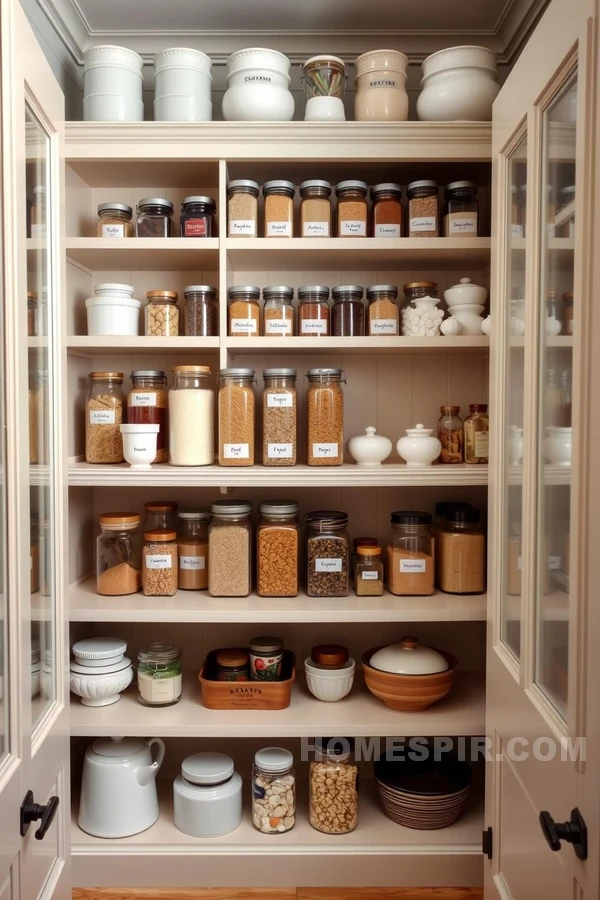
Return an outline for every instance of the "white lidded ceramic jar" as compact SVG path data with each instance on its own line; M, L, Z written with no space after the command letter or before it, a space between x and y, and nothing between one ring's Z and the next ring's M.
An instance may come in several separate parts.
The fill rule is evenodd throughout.
M354 108L356 121L406 121L408 117L409 103L406 87L406 79L408 60L405 54L395 50L384 49L367 52L358 57L355 62L356 90Z
M70 666L70 686L71 692L80 697L82 705L92 707L101 707L114 704L120 699L120 695L131 683L133 679L133 670L130 658L124 657L121 662L92 667L72 662Z
M84 51L84 86L83 113L85 121L143 121L142 77L143 61L141 56L128 48L112 45L99 45Z
M423 75L420 94L417 101L417 119L428 121L490 121L492 117L492 105L499 91L494 53L486 48L475 46L457 46L436 52L428 57L422 64Z
M99 283L94 286L94 296L86 300L87 322L88 336L137 336L139 332L139 326L141 302L133 297L134 290L133 286L119 283Z
M561 427L549 426L546 430L546 437L544 441L544 453L546 457L551 464L563 467L567 467L571 466L572 452L572 427Z
M226 834L236 829L242 822L242 780L239 774L235 772L233 760L225 754L216 752L202 752L190 756L183 760L180 773L174 781L174 824L181 832L196 837L214 837Z
M487 299L487 288L474 284L469 277L462 277L458 283L444 291L444 299L449 309L451 309L456 306L479 305L484 306Z
M420 645L417 639L411 636L407 636L402 638L400 643L381 648L372 655L369 661L370 667L389 673L405 675L426 675L440 673L448 670L449 666L448 662L443 655L434 649Z
M132 468L149 470L157 454L157 444L160 425L156 424L120 424L120 431L123 442L123 454L126 460Z
M365 434L352 437L348 443L348 450L358 465L365 466L378 466L389 456L392 450L392 443L390 439L384 436L377 434L375 427L369 426L365 428Z
M407 429L405 435L398 440L396 447L398 453L406 462L407 466L429 466L440 456L442 445L438 438L433 436L433 429L427 429L423 424L417 424L415 428Z
M84 762L78 824L83 831L94 836L105 838L122 838L139 833L150 827L157 820L159 812L156 784L156 777L164 759L165 746L161 738L126 738L102 738L95 741L86 751Z
M222 111L225 121L289 121L293 118L295 107L294 97L289 90L290 80L290 61L285 55L277 51L263 48L247 48L234 53L227 59L227 89L222 100Z
M212 61L204 52L194 49L177 47L166 49L154 57L155 82L154 117L155 121L212 121L212 114L211 90L212 86Z
M509 460L509 465L514 466L520 465L522 461L523 451L523 429L513 425L509 427L507 442L507 448Z

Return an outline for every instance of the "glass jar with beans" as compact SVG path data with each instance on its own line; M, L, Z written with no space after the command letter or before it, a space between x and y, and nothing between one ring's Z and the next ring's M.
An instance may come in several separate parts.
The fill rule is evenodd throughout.
M292 597L298 594L299 538L298 515L298 503L294 501L270 501L261 503L259 507L260 518L257 530L257 594L264 597Z
M334 368L317 368L308 370L307 375L309 383L306 402L308 423L308 464L318 466L337 466L343 464L343 394L341 384L343 377L343 370Z
M372 212L372 227L371 231L374 238L398 238L402 236L402 189L400 185L392 183L382 183L373 186L371 190Z
M309 816L311 825L317 830L327 834L342 834L352 832L358 824L358 768L354 759L354 738L315 738L315 759L310 764L309 789Z
M273 180L265 183L263 187L264 205L264 237L277 237L290 238L294 236L294 205L295 185L291 182L283 180Z
M166 528L158 528L144 532L144 545L142 559L142 588L145 596L172 596L177 592L178 570L177 531Z
M289 750L275 747L268 747L256 752L252 772L252 818L255 828L264 834L284 833L291 830L295 825L296 809L296 782L293 755Z
M228 368L220 371L219 407L218 425L219 435L219 464L223 466L254 466L255 446L255 396L254 391L255 373L254 369L238 368Z
M212 504L211 510L212 516L209 528L209 592L211 596L224 596L245 597L250 593L252 585L252 529L251 518L252 506L251 502L242 500L236 501L221 500Z
M292 466L296 464L297 456L297 416L296 369L274 368L263 371L264 386L263 397L263 466Z
M245 179L231 180L227 185L228 237L245 237L254 238L258 236L258 206L259 186L257 182Z
M190 285L184 288L185 301L184 312L184 336L192 336L213 337L219 335L219 313L216 288L209 285Z
M320 337L330 335L330 327L329 286L305 286L298 288L299 303L298 308L298 332L300 336Z
M368 214L367 197L367 186L365 182L356 180L346 180L336 185L337 207L337 237L367 237Z
M426 179L411 182L407 187L408 201L408 231L409 237L437 237L439 232L438 185L435 181Z
M179 310L177 306L178 296L177 292L165 290L155 290L147 292L147 304L145 308L145 332L147 336L179 336Z
M293 336L295 332L294 325L294 309L292 303L294 291L292 287L282 286L268 286L263 289L264 306L263 311L263 333L265 337L282 337Z
M331 331L333 336L348 337L365 336L365 311L363 301L364 287L357 285L340 285L332 289L333 304L331 314Z
M350 545L347 531L348 517L346 513L338 511L317 511L308 514L306 521L306 586L308 596L321 597L347 596L349 592Z
M228 312L229 326L229 335L243 337L257 337L261 334L260 321L260 309L259 305L260 293L260 288L256 286L234 286L229 289L229 308Z

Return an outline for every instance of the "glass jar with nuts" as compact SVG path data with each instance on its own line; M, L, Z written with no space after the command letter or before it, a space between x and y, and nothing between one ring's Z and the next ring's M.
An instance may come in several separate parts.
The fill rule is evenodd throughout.
M177 306L178 294L172 291L162 290L147 291L147 304L145 308L145 332L147 336L177 336L179 332L179 310Z
M316 738L315 760L310 763L309 812L311 825L319 831L330 834L341 834L353 831L358 823L358 768L354 760L354 742L352 738Z
M254 826L260 831L267 834L287 832L293 828L295 823L296 797L294 762L292 753L288 750L276 747L268 747L256 752L252 775L252 817Z
M445 406L440 406L440 417L438 421L438 437L442 446L441 454L439 459L440 463L449 464L463 463L463 422L459 415L460 411L460 406Z

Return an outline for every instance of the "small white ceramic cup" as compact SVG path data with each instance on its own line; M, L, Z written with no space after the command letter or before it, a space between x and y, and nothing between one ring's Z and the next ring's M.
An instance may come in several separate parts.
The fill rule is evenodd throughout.
M159 425L147 424L121 424L120 429L123 440L123 453L126 460L132 468L145 469L150 469L152 463L156 456Z

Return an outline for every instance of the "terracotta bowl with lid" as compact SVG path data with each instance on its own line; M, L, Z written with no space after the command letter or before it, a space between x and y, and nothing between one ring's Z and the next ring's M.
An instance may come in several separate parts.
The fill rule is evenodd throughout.
M446 696L451 689L457 664L455 657L445 651L422 647L416 638L405 636L398 645L374 648L365 652L361 659L367 688L388 707L398 711L408 712L425 710Z

